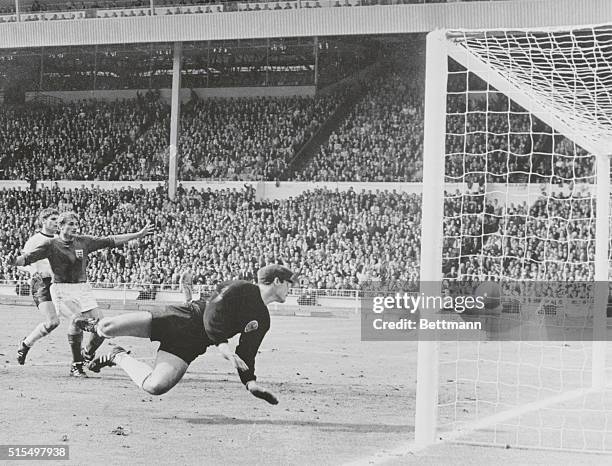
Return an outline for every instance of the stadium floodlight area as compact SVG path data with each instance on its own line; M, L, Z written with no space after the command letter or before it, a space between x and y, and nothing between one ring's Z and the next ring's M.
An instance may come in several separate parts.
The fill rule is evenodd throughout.
M612 150L612 24L529 30L440 30L428 34L425 109L424 183L421 267L422 292L442 292L443 283L463 280L500 282L502 307L495 319L532 319L549 338L506 339L483 338L476 341L419 341L415 438L419 447L442 439L479 444L612 453L612 393L606 372L610 367L606 309L610 268L609 242L610 222L610 154ZM605 287L605 293L543 296L518 292L525 284L575 286L578 282ZM581 322L584 338L564 337L564 332L550 332L551 325L562 325L570 321Z

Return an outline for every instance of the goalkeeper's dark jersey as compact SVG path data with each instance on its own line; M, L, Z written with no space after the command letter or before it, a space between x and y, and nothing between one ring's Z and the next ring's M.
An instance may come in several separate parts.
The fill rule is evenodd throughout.
M270 326L270 317L268 309L261 297L258 285L245 281L237 280L223 283L219 286L206 305L203 315L204 328L207 336L217 345L224 342L240 333L239 345L236 349L236 354L250 367L246 372L239 372L241 381L246 384L249 380L255 380L255 358L261 343ZM198 301L198 305L204 303Z

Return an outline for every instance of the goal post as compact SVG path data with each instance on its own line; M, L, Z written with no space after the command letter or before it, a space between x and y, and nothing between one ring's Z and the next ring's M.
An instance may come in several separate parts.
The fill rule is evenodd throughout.
M421 252L421 293L439 294L442 280L483 279L516 282L532 281L589 282L596 284L592 299L581 311L591 337L582 341L491 341L457 342L419 341L415 425L415 445L420 448L441 438L456 438L471 427L487 431L480 443L588 451L612 451L612 409L605 402L602 408L592 401L593 391L608 388L606 377L608 282L609 278L610 184L610 153L612 149L612 25L506 30L436 30L427 35ZM531 298L517 297L519 311L504 309L500 318L506 318L505 312L538 315ZM549 314L538 317L544 329ZM578 428L567 420L580 418Z
M425 114L425 122L424 153L428 154L428 163L424 164L423 173L423 185L431 195L423 195L422 211L428 215L422 215L422 227L420 259L421 292L427 294L436 294L437 290L424 289L441 282L442 270L440 265L442 260L445 141L446 115L447 58L445 47L445 39L443 31L435 31L428 35L426 49L426 72L425 99L428 104L428 110ZM415 442L418 447L432 443L435 438L436 430L438 387L438 344L435 340L428 339L418 341L417 382L415 423Z

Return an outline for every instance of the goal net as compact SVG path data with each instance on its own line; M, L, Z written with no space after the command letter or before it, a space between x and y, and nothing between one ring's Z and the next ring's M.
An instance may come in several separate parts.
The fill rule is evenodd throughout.
M421 282L439 283L440 293L446 282L499 282L501 293L500 305L490 317L480 317L489 328L470 341L420 341L417 395L416 442L424 445L440 438L475 443L587 451L612 452L612 392L607 392L606 357L611 345L607 345L606 316L609 269L609 226L610 166L608 156L612 150L612 25L537 30L435 31L428 36L425 111L425 144ZM515 333L492 332L500 326Z

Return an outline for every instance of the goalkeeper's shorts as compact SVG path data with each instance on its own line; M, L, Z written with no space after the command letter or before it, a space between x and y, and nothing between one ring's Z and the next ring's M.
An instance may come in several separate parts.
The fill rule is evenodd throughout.
M150 340L160 342L159 350L173 354L189 364L200 355L206 352L207 347L214 344L207 336L204 330L201 312L198 312L197 305L190 305L176 306L170 305L158 310L149 310L152 316L151 333Z

